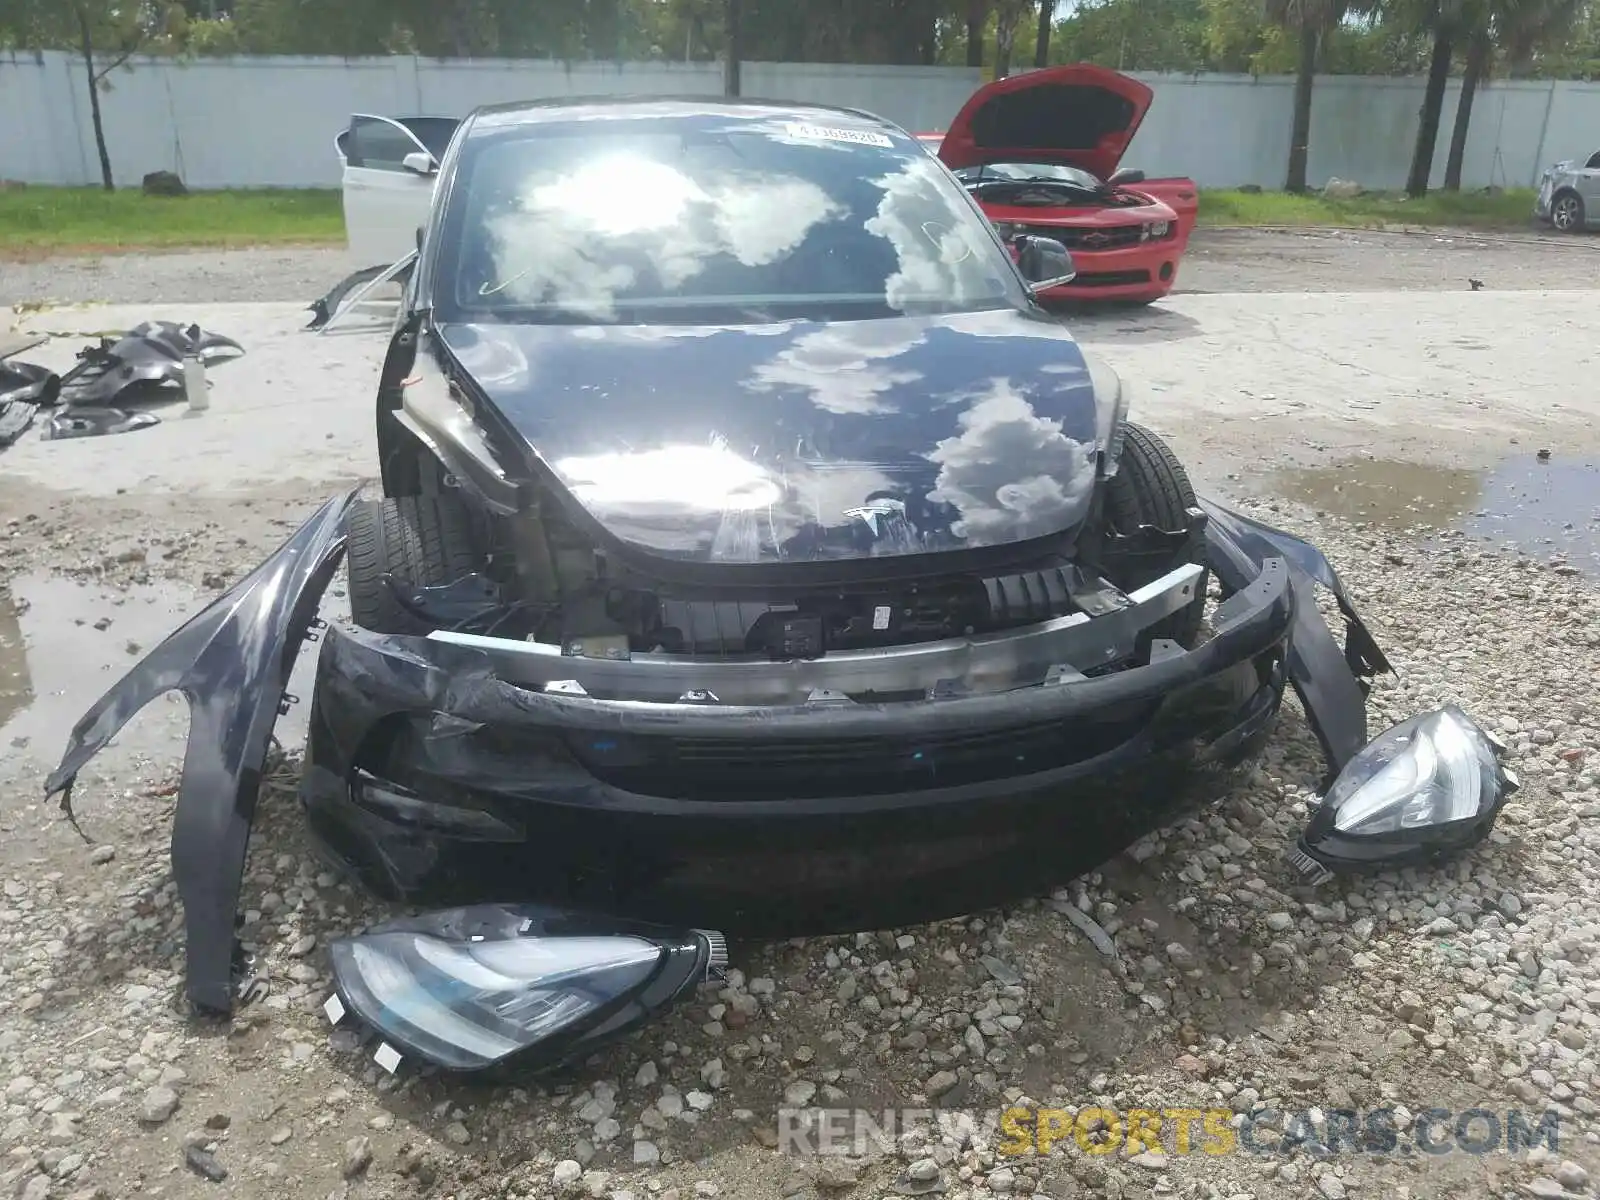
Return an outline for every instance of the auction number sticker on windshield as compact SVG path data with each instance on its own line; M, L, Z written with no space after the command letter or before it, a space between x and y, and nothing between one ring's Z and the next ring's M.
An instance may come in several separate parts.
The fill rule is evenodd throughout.
M891 139L886 135L872 131L794 123L789 123L786 127L787 134L791 137L811 140L828 140L886 148L892 147Z

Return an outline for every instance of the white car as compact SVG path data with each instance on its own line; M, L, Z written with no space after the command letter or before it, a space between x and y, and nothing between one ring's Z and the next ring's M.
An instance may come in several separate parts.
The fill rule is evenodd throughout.
M440 163L460 122L457 118L435 116L391 117L356 113L333 141L341 165L342 201L350 257L363 265L307 307L314 315L308 329L323 331L384 283L404 283L414 260L422 226L428 215Z
M1535 207L1536 218L1549 224L1559 232L1570 233L1600 225L1600 151L1596 151L1581 167L1575 159L1559 162L1544 171L1541 177Z
M429 211L437 168L459 123L458 118L425 116L395 118L357 113L334 140L342 169L342 195L348 245L353 259L366 267L391 266L416 249L418 229Z

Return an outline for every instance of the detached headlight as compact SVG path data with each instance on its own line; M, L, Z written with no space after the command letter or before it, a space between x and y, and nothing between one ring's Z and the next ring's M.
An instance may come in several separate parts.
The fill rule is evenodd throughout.
M468 1071L486 1068L516 1056L547 1065L585 1053L656 1014L728 962L722 935L580 916L540 907L488 905L440 912L377 927L364 934L335 941L330 950L339 1003L329 1002L336 1023L346 1008L389 1043L379 1051L379 1061L392 1071L400 1053L411 1053L446 1069Z
M1475 843L1485 837L1505 799L1517 788L1516 778L1500 764L1500 746L1456 705L1404 720L1369 743L1345 766L1309 823L1292 858L1296 867L1307 877L1325 876L1328 871L1397 866L1420 862Z
M1166 237L1171 229L1171 223L1163 221L1146 224L1144 228L1144 237L1148 240L1152 240Z

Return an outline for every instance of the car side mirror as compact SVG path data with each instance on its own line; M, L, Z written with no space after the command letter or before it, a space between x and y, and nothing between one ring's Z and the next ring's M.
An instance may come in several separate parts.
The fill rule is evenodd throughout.
M406 155L402 161L402 165L407 169L419 175L432 176L438 167L432 155L424 151L416 151Z
M1120 186L1144 182L1146 177L1144 171L1130 168L1125 168L1115 171L1107 181L1108 186Z
M1017 266L1034 294L1072 281L1077 273L1069 251L1060 241L1032 235L1020 235L1012 240L1017 252Z

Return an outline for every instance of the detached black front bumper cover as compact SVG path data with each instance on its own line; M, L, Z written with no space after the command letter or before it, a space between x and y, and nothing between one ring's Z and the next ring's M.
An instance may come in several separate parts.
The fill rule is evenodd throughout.
M1052 858L1059 879L1091 867L1186 803L1217 767L1251 753L1269 732L1286 677L1298 690L1334 775L1366 741L1363 677L1388 667L1326 560L1307 542L1206 503L1209 563L1231 596L1214 615L1215 636L1192 652L1169 646L1148 665L1103 677L925 702L774 709L611 702L530 690L500 681L473 648L350 630L331 630L321 660L304 792L314 829L330 849L380 892L446 901L533 898L484 892L529 876L532 863L578 863L547 883L611 911L660 900L672 911L647 911L652 919L688 918L695 905L728 901L735 919L698 922L760 931L794 920L853 928L863 896L861 856L840 864L841 838L893 849L911 830L920 835L904 866L919 885L980 877L975 864L997 867L999 893L1029 885L1028 871L1007 871L1020 854L1045 867L1029 822L1045 820L1090 859ZM136 711L167 690L184 692L194 713L175 815L172 862L185 907L189 995L199 1009L221 1013L232 1008L236 913L247 841L268 745L292 665L344 550L344 521L353 495L328 502L267 561L146 657L80 721L46 790L68 797L76 774ZM1062 728L1099 727L1105 742L1048 763L1001 778L943 778L909 793L870 787L859 795L808 795L771 802L660 796L607 781L603 762L571 755L573 736L607 744L661 736L714 744L743 738L800 750L835 738L891 744L971 731ZM875 918L928 919L984 899L989 887L938 891L906 886L885 857L869 891L887 902ZM753 885L773 889L761 860L748 860L752 838L781 838L814 903L785 915L749 904ZM374 732L386 723L408 725L417 736L392 738L417 783L432 775L435 789L413 795L357 765ZM1348 624L1342 651L1312 602L1315 582L1332 589ZM628 885L599 867L617 851L636 856L643 868ZM704 861L685 873L685 848L704 851ZM527 777L529 747L540 771Z

